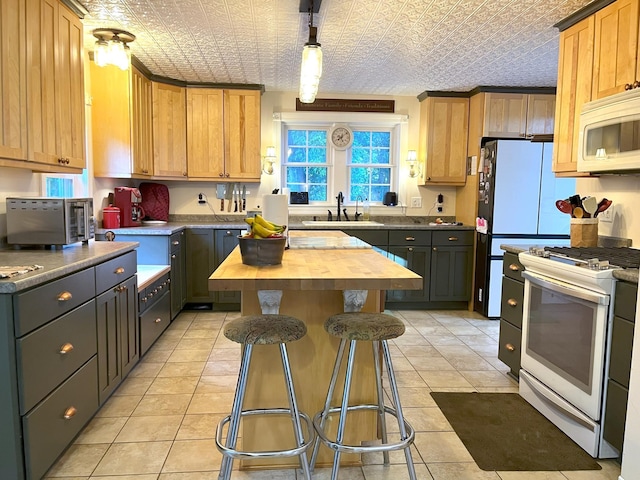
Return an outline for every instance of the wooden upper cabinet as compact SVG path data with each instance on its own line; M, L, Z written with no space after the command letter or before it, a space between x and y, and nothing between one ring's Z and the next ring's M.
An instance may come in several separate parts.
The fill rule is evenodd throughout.
M468 129L469 99L457 97L428 97L421 102L420 131L420 158L425 159L425 165L424 184L453 185L464 185L466 180L467 135Z
M224 90L225 163L225 176L245 180L260 180L261 172L260 140L261 132L261 92L257 90Z
M223 89L187 88L187 150L188 172L189 177L218 178L225 178L223 112Z
M71 170L78 171L86 166L84 148L84 83L83 60L83 27L79 19L67 7L55 0L26 0L26 14L27 70L29 77L27 85L28 133L28 159L34 162L62 167L60 171Z
M636 73L639 69L640 65L637 61L638 46L639 6L639 0L618 0L595 13L595 40L593 66L593 100L605 97L625 90L625 84L633 84L640 76Z
M529 94L527 97L527 111L525 137L542 134L554 134L554 128L556 96L551 94Z
M527 111L527 94L507 93L485 93L485 120L483 134L484 137L518 138L523 137L526 131Z
M1 0L0 5L0 114L2 116L0 122L0 158L19 160L27 160L26 82L25 57L26 53L25 40L25 0Z
M559 59L554 137L553 171L559 174L575 174L577 170L577 159L581 108L584 103L591 101L592 97L595 19L592 15L560 33Z
M134 67L131 67L131 100L132 128L131 132L132 138L132 156L133 172L135 175L146 176L153 174L153 136L152 113L152 82Z
M186 156L187 152L186 133L186 99L185 88L157 82L152 82L153 115L154 177L187 177L187 161Z

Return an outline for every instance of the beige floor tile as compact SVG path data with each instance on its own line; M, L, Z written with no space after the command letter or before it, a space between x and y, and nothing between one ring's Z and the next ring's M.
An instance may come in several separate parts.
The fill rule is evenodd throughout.
M433 346L427 345L419 346L405 345L400 346L394 346L393 348L406 357L422 357L427 358L440 357L442 356L438 350ZM392 355L394 355L394 350L392 350Z
M196 376L192 376L190 377L157 377L149 388L146 394L174 394L187 393L191 394L195 392L196 387L200 377Z
M430 394L430 389L427 387L398 387L399 391L400 399L403 408L422 407L432 407L436 405ZM390 391L387 385L385 385L385 392L390 396Z
M364 474L361 467L343 467L339 469L339 480L365 480ZM326 467L322 468L315 468L312 479L315 480L330 480L331 476L331 468ZM298 471L298 479L303 479L302 473Z
M234 472L232 476L232 480L296 480L296 478L303 479L302 473L301 472L297 478L295 469L282 469L280 470L258 471L249 472L251 471L242 471Z
M432 335L425 337L428 342L436 347L440 345L464 345L464 343L460 340L453 334L447 335L440 335L438 336Z
M96 417L126 417L130 416L142 399L142 395L129 395L125 396L111 396L96 414Z
M239 345L236 349L226 348L214 348L211 352L208 358L208 362L231 361L240 361L241 357L241 349Z
M90 480L91 477L87 476L66 476L62 478L64 479L62 480ZM56 478L56 477L45 476L44 479L47 479ZM155 475L154 478L155 480Z
M497 345L497 341L493 338L485 334L480 335L461 335L457 338L467 345L473 346L484 345Z
M362 455L362 465L383 465L384 458L382 453L366 453ZM404 450L389 451L389 463L393 465L396 464L406 465L406 459ZM415 465L422 463L420 455L413 444L411 447L412 458Z
M464 325L447 325L446 328L452 333L457 336L460 335L483 335L484 333L479 329L473 326L468 324Z
M218 471L209 471L207 472L198 472L176 473L161 473L157 480L217 480L218 476ZM232 478L235 480L235 477Z
M153 473L154 474L126 475L104 476L94 477L96 476L91 477L91 480L157 480L159 474ZM68 478L63 480L69 480Z
M437 315L435 317L439 324L449 327L450 326L469 326L471 325L468 320L456 315L450 316Z
M495 371L459 371L474 387L513 387L516 382L508 377L503 373Z
M480 390L475 387L471 386L465 387L451 387L441 386L438 386L434 387L430 387L433 392L476 392Z
M195 376L201 375L205 364L204 360L197 362L176 362L166 363L159 372L157 376L160 377L172 377Z
M220 360L214 362L208 361L204 367L202 375L238 375L240 366L240 360Z
M365 479L366 480L406 480L410 478L408 472L407 465L391 465L387 466L381 465L366 465L362 467ZM431 480L432 478L425 465L423 464L414 464L415 471L417 480Z
M131 416L145 416L168 415L181 415L185 414L192 397L192 394L174 394L170 395L145 395Z
M215 338L182 338L178 343L175 348L178 350L190 350L209 349L213 348L215 342Z
M219 333L219 329L211 328L205 329L195 328L193 326L187 330L184 334L184 339L216 339Z
M69 448L51 469L47 472L46 476L54 478L61 477L90 476L109 448L111 444L87 445L77 445L73 444Z
M94 472L94 476L109 475L120 475L143 474L159 473L161 470L171 446L171 441L163 441L159 442L119 443L112 444Z
M402 387L428 387L424 379L420 376L418 372L414 371L398 371L400 372L395 372L396 382L399 388Z
M441 357L424 357L406 357L414 369L418 371L425 370L456 370L445 358ZM394 364L394 370L395 368L395 362Z
M163 473L176 472L203 471L219 470L221 459L221 455L217 449L213 439L205 439L203 440L183 440L174 442L164 464L162 471Z
M434 480L501 480L497 473L480 470L474 462L472 463L427 463L427 466Z
M416 432L441 431L452 431L453 429L440 409L436 407L424 407L420 408L403 408L406 420L409 422ZM398 431L397 423L395 423L395 431Z
M475 353L484 357L488 357L487 360L489 360L497 358L498 351L498 347L497 343L493 345L474 345L470 347Z
M183 418L183 415L163 415L159 416L142 416L130 417L114 442L120 443L127 442L138 442L155 441L174 440Z
M420 334L426 337L433 336L450 335L450 331L444 326L438 324L434 326L420 326L416 327L416 328Z
M499 471L498 474L501 480L566 480L566 477L562 473L553 471L537 472L531 472L511 471L505 472Z
M620 473L620 463L616 460L598 460L598 462L601 466L603 470L575 471L563 471L564 476L569 480L618 480Z
M393 368L395 372L402 371L414 371L415 369L411 362L403 356L404 357L396 357L392 359Z
M236 313L234 312L216 312L208 311L210 312L200 311L201 312L196 312L195 316L194 321L198 323L202 323L211 322L211 323L218 322L223 323L230 313Z
M141 377L156 377L157 375L164 366L164 362L148 362L145 360L143 360L129 373L128 378Z
M238 377L237 375L204 375L199 378L195 393L199 394L212 393L226 393L235 391L237 383Z
M215 438L215 434L217 426L221 419L226 416L229 412L224 413L212 414L203 414L185 415L176 436L176 440L210 439Z
M419 374L430 388L441 387L473 387L461 374L456 371L418 371Z
M519 393L519 388L518 384L514 381L512 386L508 387L475 387L475 391L482 393Z
M448 357L447 360L456 370L475 371L495 371L494 367L482 357L476 354L468 355L456 357Z
M174 350L178 344L180 340L176 339L166 338L160 337L154 344L153 348L160 350Z
M403 346L426 346L430 343L421 335L403 335L400 337L396 338L392 341L395 345L400 347L402 349Z
M149 351L148 350L142 359L146 362L166 362L170 356L173 351L165 349L164 350L160 349L155 349L153 346Z
M464 446L458 437L454 432L418 432L414 442L424 462L428 464L432 462L473 462L473 459Z
M232 341L228 339L223 335L222 334L217 337L217 338L214 344L214 348L233 348L237 349L239 347L238 343Z
M231 410L234 396L234 392L228 392L224 393L194 394L186 414L220 413L228 414Z
M76 439L74 443L77 444L105 444L112 443L125 424L128 417L94 417L84 428L81 433Z
M149 387L154 381L154 377L132 377L130 376L126 378L116 390L113 395L115 396L122 395L144 395L147 391Z
M170 329L172 330L167 329L163 334L161 338L166 339L178 340L182 339L186 331L187 330L177 329Z
M468 346L466 345L439 345L434 348L445 358L455 357L469 355L473 356L477 353Z
M211 349L201 349L197 350L174 350L166 361L169 362L202 362L207 361L210 353Z

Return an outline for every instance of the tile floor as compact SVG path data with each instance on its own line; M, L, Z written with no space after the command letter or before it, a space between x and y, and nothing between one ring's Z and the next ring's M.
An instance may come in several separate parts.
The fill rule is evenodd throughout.
M225 321L237 317L239 313L222 313L186 311L181 313L79 436L74 443L48 473L47 478L74 480L216 480L221 458L213 438L218 420L230 411L239 365L240 348L220 332ZM392 313L405 321L407 328L405 335L393 341L392 352L405 415L417 431L413 452L418 480L616 480L621 470L614 460L601 461L601 471L545 472L489 472L480 470L429 395L429 391L517 392L517 384L505 374L509 369L497 359L498 323L465 311L397 311ZM340 480L403 480L408 478L403 452L392 452L390 468L382 466L382 455L365 455L362 467L340 469ZM292 469L246 473L234 470L232 480L296 480L304 477ZM316 469L313 479L329 479L329 469Z

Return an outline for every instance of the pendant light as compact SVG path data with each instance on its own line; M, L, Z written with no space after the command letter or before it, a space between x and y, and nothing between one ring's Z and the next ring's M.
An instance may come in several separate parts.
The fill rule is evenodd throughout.
M92 32L97 39L94 50L94 60L97 66L103 67L107 65L114 65L123 70L127 70L129 68L131 57L130 49L128 43L133 42L136 37L132 34L123 30L110 28L98 28Z
M310 0L308 11L309 19L309 40L304 46L302 54L299 96L300 102L305 103L314 103L318 91L319 81L322 74L322 54L321 45L317 40L317 28L313 26L314 1ZM301 1L301 12L302 7L305 2Z

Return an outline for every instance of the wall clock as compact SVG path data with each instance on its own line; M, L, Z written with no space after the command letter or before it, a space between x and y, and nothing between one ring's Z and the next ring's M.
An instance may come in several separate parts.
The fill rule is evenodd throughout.
M348 126L344 125L336 125L330 132L330 140L332 144L335 148L340 150L344 150L348 148L352 145L353 139L353 132Z

